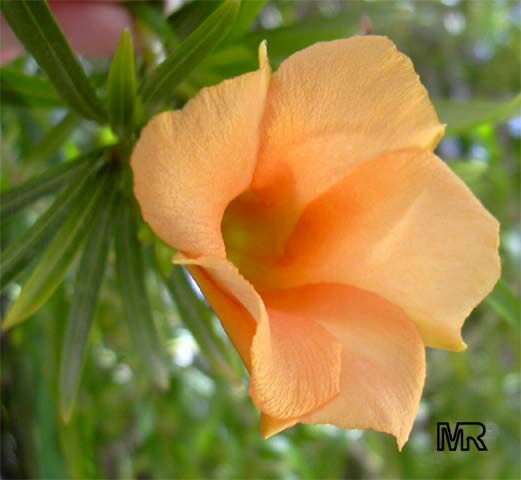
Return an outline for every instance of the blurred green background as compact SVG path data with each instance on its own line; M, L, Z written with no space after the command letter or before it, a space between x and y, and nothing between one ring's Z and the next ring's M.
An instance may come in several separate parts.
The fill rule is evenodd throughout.
M464 327L467 352L428 351L428 369L424 394L410 440L400 454L392 437L370 431L345 431L327 426L298 426L265 441L259 433L258 414L246 394L247 379L217 322L194 294L182 272L175 271L166 283L161 273L168 275L168 253L142 224L139 229L145 269L144 278L169 378L169 388L157 388L142 361L139 342L133 340L123 307L133 292L118 289L114 250L110 251L74 412L68 424L60 420L58 387L62 345L74 284L76 260L60 287L34 316L1 336L1 478L127 478L147 479L182 478L419 478L520 479L521 380L520 359L521 218L520 213L521 142L521 2L512 1L335 1L306 2L274 0L257 3L262 7L250 27L235 30L177 86L173 97L162 108L177 108L202 87L255 68L258 41L267 38L273 67L290 54L314 42L370 32L389 36L412 60L449 130L436 152L450 164L501 223L502 281L490 297L471 314ZM49 85L48 98L34 98L32 103L7 80L17 75L47 80L30 55L25 55L0 70L2 189L6 190L96 147L111 145L116 138L109 128L79 119L58 104ZM219 2L170 3L173 12L165 17L162 2L129 2L144 47L136 59L139 75L146 74L169 49L174 49L218 6ZM436 452L436 425L438 421L480 421L487 425L487 452ZM45 197L2 223L2 249L14 241L46 210L52 199ZM110 60L81 60L86 72L102 92ZM1 306L3 313L18 295L28 273L23 273L2 287ZM200 332L211 324L210 336Z

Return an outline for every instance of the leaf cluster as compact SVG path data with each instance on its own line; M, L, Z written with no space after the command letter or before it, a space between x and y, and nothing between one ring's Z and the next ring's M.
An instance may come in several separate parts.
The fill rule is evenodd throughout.
M301 478L316 478L322 471L344 476L339 458L349 461L352 469L370 473L372 466L354 449L345 450L343 433L322 435L311 429L289 433L295 448L273 443L263 447L264 465L242 453L244 446L257 444L249 437L228 436L239 420L248 426L257 420L245 401L220 384L220 379L237 384L243 377L235 355L184 269L171 266L172 251L153 236L143 222L133 196L129 155L142 127L157 111L179 108L202 88L255 68L258 42L267 39L273 63L315 42L359 33L361 14L369 15L374 30L400 39L400 28L421 37L422 14L444 16L443 6L423 5L414 24L394 2L351 2L331 14L320 10L343 2L299 2L254 0L190 1L166 17L157 2L128 2L143 42L135 49L131 33L123 31L112 59L107 63L84 63L74 54L45 0L3 0L0 7L5 19L38 66L30 70L22 60L0 69L1 108L15 112L21 130L31 128L33 119L63 115L34 143L18 141L16 178L35 167L43 172L24 181L9 182L7 157L2 182L11 185L0 194L0 281L3 331L8 330L7 352L20 351L22 332L41 332L30 318L37 317L50 323L44 340L51 352L44 352L40 346L27 354L30 361L49 360L50 381L32 378L25 360L16 359L9 367L21 381L15 396L20 405L12 408L35 410L47 438L59 437L73 477L94 477L98 474L83 452L85 439L93 439L96 432L78 428L81 392L100 388L93 378L99 370L85 368L94 347L101 364L130 350L140 359L130 367L143 374L137 379L133 399L151 395L150 403L140 399L137 425L127 438L143 446L142 456L161 454L173 463L157 466L160 475L172 470L188 477L201 476L186 445L171 449L167 442L176 431L174 425L197 421L198 409L208 409L206 428L183 433L215 465L225 454L241 467L221 472L224 478L235 475L254 477L258 468L268 477L281 471L280 456ZM439 145L441 155L502 222L503 277L478 314L493 320L479 324L475 334L486 335L490 324L505 336L520 335L521 303L514 286L520 275L513 266L515 235L509 226L518 224L518 209L511 205L520 183L512 179L520 170L519 157L509 164L501 157L501 140L506 120L521 115L519 81L497 96L483 89L471 100L453 100L453 91L441 82L433 101L450 137ZM172 372L171 345L180 340L160 320L166 308L197 344L196 371L185 384ZM367 446L386 458L395 472L411 473L416 461L406 452L401 463L392 456L394 446L367 436ZM486 369L496 390L509 388L510 377L493 377L504 353L501 341L492 341ZM464 413L455 398L433 396L433 405L445 414ZM451 360L453 378L469 379L473 369L463 360ZM103 453L122 468L113 476L130 477L117 453L132 446L119 445ZM56 399L63 424L57 435L45 407ZM215 405L207 406L201 372L215 380ZM412 58L426 58L427 53L419 48L432 40L424 37L422 42L404 44ZM21 386L34 383L40 386L38 403L27 408L28 395ZM110 411L108 395L99 394L90 410ZM457 50L458 41L439 34L436 39L445 50ZM50 459L57 455L45 441L38 458ZM487 160L472 158L475 145L486 148ZM161 445L146 444L154 424ZM126 369L114 372L115 383L122 382ZM428 62L441 70L444 57ZM473 5L460 7L471 19ZM432 374L439 382L448 381L441 373ZM122 329L128 332L128 344L119 335ZM486 12L476 17L480 20L494 17ZM114 323L125 325L114 335ZM116 354L102 345L116 345ZM446 155L456 143L456 155ZM505 71L502 84L511 84ZM105 377L102 383L115 395ZM168 407L177 401L178 412ZM121 387L117 398L126 398Z

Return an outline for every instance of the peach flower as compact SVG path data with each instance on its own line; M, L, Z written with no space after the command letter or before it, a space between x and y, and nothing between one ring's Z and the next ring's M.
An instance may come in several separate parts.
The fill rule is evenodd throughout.
M90 57L105 57L111 55L115 50L121 31L125 28L133 29L133 23L130 13L116 0L109 1L97 0L49 0L49 5L57 21L74 50L83 55ZM0 65L10 62L23 52L23 48L5 20L0 14Z
M135 192L145 220L164 241L178 250L173 262L187 266L219 318L250 373L250 397L261 412L261 430L266 437L299 422L362 429L369 428L395 435L399 448L407 441L418 407L425 376L425 346L459 351L465 348L460 332L466 316L491 290L499 275L498 224L467 188L432 151L445 131L410 61L386 37L366 36L316 44L289 57L272 76L264 44L260 44L260 69L203 90L180 111L159 113L144 129L131 157Z

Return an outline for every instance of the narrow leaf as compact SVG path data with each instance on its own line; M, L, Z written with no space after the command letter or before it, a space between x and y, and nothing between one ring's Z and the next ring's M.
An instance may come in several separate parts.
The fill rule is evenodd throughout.
M196 295L189 281L183 268L179 266L174 266L170 274L166 280L166 285L179 311L181 319L185 325L187 329L191 332L209 363L217 372L224 376L229 380L236 382L240 377L238 373L234 369L236 363L234 359L230 354L229 346L226 345L215 329L211 312Z
M222 2L219 0L217 1L190 1L183 4L180 9L176 11L168 18L168 22L178 38L184 39L192 33L203 21L209 17Z
M234 21L240 6L240 0L225 0L222 5L218 8L165 59L145 80L140 89L143 101L149 105L153 105L162 100L166 101L171 99L175 87L211 52L228 33Z
M521 329L521 300L517 294L511 289L503 279L500 279L491 294L486 298L486 302L499 316L505 320L512 326L519 330Z
M79 178L88 170L96 166L92 164L99 158L100 152L91 152L91 153L80 157L76 160L62 163L50 169L41 175L22 184L6 192L0 194L0 217L3 222L8 217L42 197L49 194L55 193L66 185Z
M64 117L45 134L42 139L31 148L24 160L29 162L41 159L46 159L56 153L60 148L70 137L72 133L80 123L80 119L73 113L67 113Z
M98 295L104 276L110 241L111 225L114 201L113 189L107 201L102 206L101 211L96 219L91 231L89 232L76 275L71 306L69 314L63 342L60 369L60 407L62 416L66 421L70 419L86 355L89 334L96 306Z
M76 204L52 240L38 264L23 287L20 294L6 315L2 326L5 330L25 320L42 306L60 284L82 243L83 238L100 206L104 197L108 192L109 176L106 171L92 181L95 185L89 184L89 188L84 191Z
M98 169L98 162L94 162L77 184L71 186L61 193L49 208L31 227L23 236L10 244L0 254L0 287L2 288L14 278L16 274L31 262L35 256L39 254L62 223L71 210L75 207L79 199L83 197L85 192L88 188L88 183L92 175Z
M115 131L121 134L132 131L134 120L134 110L137 88L133 46L132 43L132 38L129 31L125 29L121 34L117 48L111 64L108 79L108 101L109 119Z
M39 108L50 109L64 106L63 105L52 86L46 79L33 75L29 76L11 67L4 67L0 69L0 97L2 100L2 104L27 107L32 108Z
M450 135L462 133L479 125L485 123L497 123L508 119L517 115L521 115L521 93L507 101L495 101L483 99L475 99L468 101L455 101L444 99L433 100L441 121L448 124L446 133Z
M137 224L133 206L130 199L121 198L117 214L116 243L116 265L121 292L123 307L133 341L141 354L150 375L161 389L166 389L169 383L168 372L164 364L157 332L154 323L148 296L145 289L143 256L140 243L137 234Z
M136 18L152 30L162 41L164 45L172 47L179 44L180 41L176 33L165 16L163 10L159 4L139 2L129 2L128 7Z
M258 14L267 1L265 0L248 0L242 2L236 20L227 37L227 40L231 40L236 39L247 33Z
M47 74L54 85L58 94L79 114L85 117L99 121L103 121L104 113L99 103L94 90L87 77L81 65L75 56L55 20L45 0L17 0L15 1L1 1L0 7L7 21L18 38Z

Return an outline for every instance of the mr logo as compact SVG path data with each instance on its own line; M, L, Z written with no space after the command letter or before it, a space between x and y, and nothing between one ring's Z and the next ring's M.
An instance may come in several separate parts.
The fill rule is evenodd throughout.
M454 432L452 432L449 422L437 422L437 451L444 451L446 442L449 451L469 451L471 441L478 451L487 451L487 448L482 438L486 432L486 428L484 424L480 422L457 422L455 426Z

